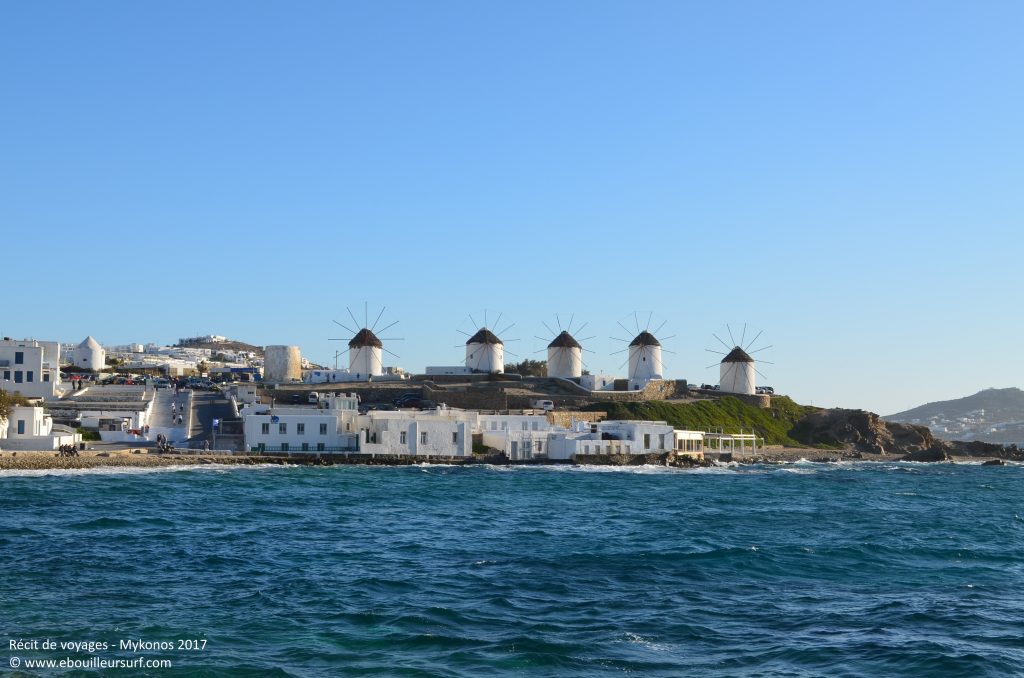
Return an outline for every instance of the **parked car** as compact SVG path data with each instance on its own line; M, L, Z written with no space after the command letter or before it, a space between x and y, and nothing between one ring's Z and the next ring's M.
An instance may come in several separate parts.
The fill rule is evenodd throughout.
M402 395L397 398L392 402L399 407L405 406L403 403L410 401L417 400L421 400L421 395L413 392L409 392Z

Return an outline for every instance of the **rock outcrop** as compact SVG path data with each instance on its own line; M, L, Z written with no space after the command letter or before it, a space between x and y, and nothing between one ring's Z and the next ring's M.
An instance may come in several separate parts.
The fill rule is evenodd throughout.
M800 420L790 432L791 437L807 445L833 445L837 447L849 447L864 454L905 454L918 453L940 446L927 427L887 422L876 414L862 410L836 409L821 410L810 414Z

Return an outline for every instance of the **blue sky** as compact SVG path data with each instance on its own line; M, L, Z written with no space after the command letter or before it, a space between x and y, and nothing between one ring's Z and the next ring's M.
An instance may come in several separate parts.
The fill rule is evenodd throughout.
M0 9L0 226L5 236L4 276L13 290L0 313L2 334L77 341L89 333L108 345L215 332L259 344L296 343L313 361L332 362L346 307L385 310L403 341L388 344L408 370L459 362L469 314L511 319L509 350L535 359L555 315L585 320L589 368L619 372L619 322L652 315L665 324L667 376L716 382L713 348L728 325L763 330L766 381L802 402L891 412L993 386L1024 386L1019 350L1024 157L1022 5L1010 2L784 3L523 2L4 3Z

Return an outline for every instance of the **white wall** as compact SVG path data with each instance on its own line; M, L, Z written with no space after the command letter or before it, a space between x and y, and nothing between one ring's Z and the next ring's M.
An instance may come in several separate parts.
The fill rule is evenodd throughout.
M378 376L382 374L382 348L371 346L363 346L349 349L349 372L359 378L365 378L369 376Z
M567 378L580 377L582 373L582 366L581 349L573 347L557 346L548 348L547 377L560 377Z
M629 372L630 390L638 390L643 388L648 381L663 378L662 352L660 346L643 345L643 346L629 346Z
M494 373L504 373L504 350L502 344L484 344L472 343L466 345L466 356L465 363L466 367L479 372Z
M748 394L754 394L756 390L755 364L751 362L721 362L720 367L720 390L726 392Z

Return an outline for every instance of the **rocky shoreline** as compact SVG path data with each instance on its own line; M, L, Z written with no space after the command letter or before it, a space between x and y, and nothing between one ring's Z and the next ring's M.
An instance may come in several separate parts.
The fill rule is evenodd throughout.
M83 452L79 456L67 457L51 452L0 452L0 470L38 471L107 468L149 468L217 465L355 465L400 466L427 463L459 465L485 464L502 465L574 465L633 466L654 465L681 468L714 466L718 461L718 455L702 460L671 454L625 455L591 455L571 461L510 462L501 456L464 458L408 457L397 458L356 456L320 457L315 455L269 456L213 454L173 454L151 453L145 450L124 449L101 452ZM769 446L756 454L723 456L722 460L744 464L773 464L803 461L825 463L848 461L892 462L896 461L1001 463L1005 460L1024 461L1024 456L1018 451L1001 450L1001 454L986 454L989 450L978 450L973 453L950 454L945 450L926 450L920 453L901 454L885 453L865 453L852 446L837 450Z

